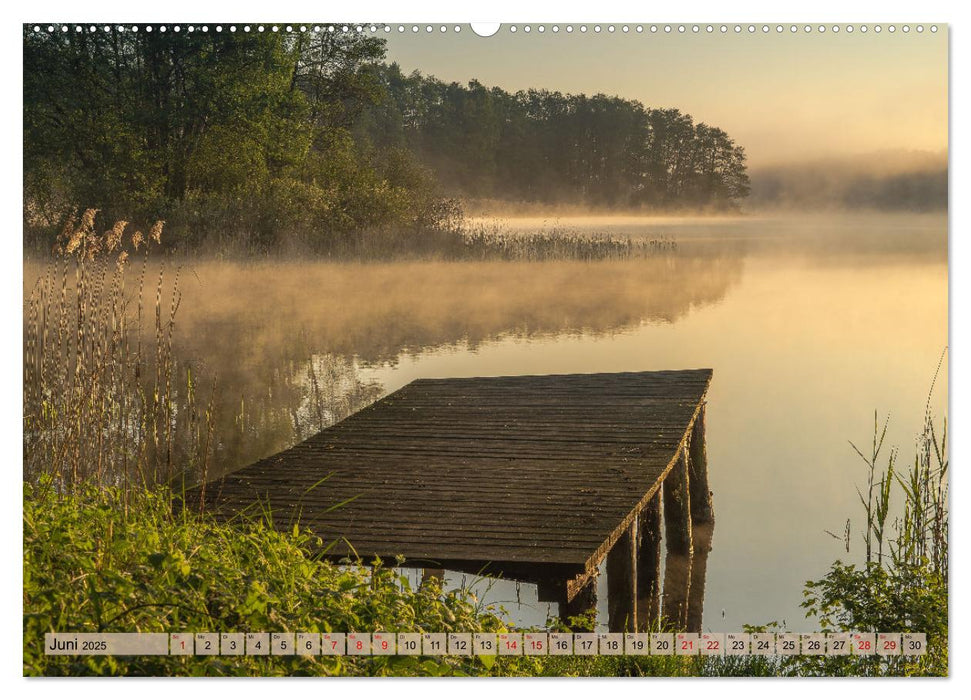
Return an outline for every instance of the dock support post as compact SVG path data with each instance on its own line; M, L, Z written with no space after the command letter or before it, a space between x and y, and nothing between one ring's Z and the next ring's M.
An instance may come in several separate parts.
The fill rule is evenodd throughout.
M559 618L568 625L570 617L577 617L591 615L595 625L597 609L597 582L596 577L591 577L580 591L576 594L572 600L567 601L566 587L563 586L562 598L558 601ZM580 626L576 626L576 631L589 631Z
M637 580L637 626L639 631L652 629L658 619L661 589L661 492L659 488L639 515L636 576Z
M636 632L637 609L636 576L637 562L636 558L637 522L636 517L629 527L609 551L606 560L606 569L608 593L608 630L616 632L623 631Z
M438 585L441 586L444 584L444 569L438 568L423 568L421 582L424 586L425 582L429 582L433 579L437 579Z
M669 550L665 560L665 571L662 610L662 614L666 623L674 626L676 630L682 630L687 631L688 615L688 604L690 592L692 564L692 555L679 554Z
M713 523L706 523L694 528L694 546L690 574L686 622L686 632L698 632L702 630L707 561L711 546Z
M689 481L689 451L686 445L676 460L674 466L665 479L663 483L665 534L668 552L689 556L692 549L692 534L691 530L692 520Z
M694 423L690 437L689 460L691 491L690 489L691 512L693 524L712 522L714 518L713 513L712 496L709 485L706 443L706 408L703 402Z

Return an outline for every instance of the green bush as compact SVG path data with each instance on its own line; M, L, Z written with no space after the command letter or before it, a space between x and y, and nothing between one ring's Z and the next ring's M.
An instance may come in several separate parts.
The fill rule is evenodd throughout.
M126 499L114 488L79 488L70 495L57 494L48 478L36 485L24 484L24 675L487 675L532 675L540 668L532 659L393 657L87 657L45 656L42 649L45 632L402 631L502 631L507 629L495 611L483 608L467 590L444 591L432 580L413 590L404 576L378 562L370 566L340 566L317 557L326 545L306 530L276 531L262 519L223 525L208 517L185 511L174 515L170 493L143 491Z

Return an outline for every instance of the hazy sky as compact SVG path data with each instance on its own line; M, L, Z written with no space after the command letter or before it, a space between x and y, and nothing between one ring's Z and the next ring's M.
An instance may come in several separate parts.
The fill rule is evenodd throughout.
M407 73L415 69L447 81L465 82L472 78L513 91L533 87L569 92L604 93L639 100L649 107L676 107L701 121L721 127L747 149L750 165L893 149L942 151L947 148L947 91L948 69L947 28L942 25L937 33L874 32L791 34L735 32L706 34L651 32L609 33L565 33L509 32L505 25L493 38L476 37L465 25L461 33L392 33L388 40L388 59L397 61Z

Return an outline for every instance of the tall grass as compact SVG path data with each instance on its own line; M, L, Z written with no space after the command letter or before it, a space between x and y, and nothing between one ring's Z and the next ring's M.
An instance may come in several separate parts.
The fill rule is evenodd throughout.
M875 420L872 444L868 455L853 445L867 468L867 488L858 490L864 515L863 530L864 555L862 566L836 561L822 579L807 582L803 604L808 616L817 617L825 630L885 632L921 632L927 634L927 655L922 657L856 657L846 660L801 660L799 671L811 673L873 675L948 675L948 558L949 487L946 416L939 430L927 400L922 427L917 439L914 458L909 468L901 469L896 449L880 459L887 428ZM849 526L845 543L850 551Z
M918 439L915 457L909 471L897 475L896 479L904 496L904 512L898 523L898 536L892 546L891 555L894 563L908 567L927 566L946 583L949 572L949 527L948 508L949 496L947 422L946 416L939 431L936 427L929 407L930 396L925 411L923 430Z
M42 474L52 476L46 483L59 492L67 492L85 482L128 489L164 483L173 484L189 475L205 477L212 448L212 386L205 401L188 367L183 370L173 354L173 337L179 301L179 271L169 272L160 265L157 279L147 279L149 250L161 242L163 222L156 222L147 236L138 230L128 234L126 221L119 221L101 234L97 229L97 210L90 209L68 220L54 247L54 257L27 298L24 315L24 479L37 483ZM135 289L126 288L126 269L137 255L141 260L141 269Z
M945 349L938 364L925 407L922 428L916 440L913 462L906 470L900 467L898 449L892 449L886 459L884 468L880 470L879 462L889 422L888 418L881 429L874 413L874 432L870 452L867 456L851 442L852 447L865 464L867 471L866 495L858 488L858 492L864 511L864 541L867 566L874 564L901 568L926 567L946 581L948 573L948 483L947 419L937 428L930 406L938 375L946 353ZM891 522L889 517L896 500L900 500L899 515Z

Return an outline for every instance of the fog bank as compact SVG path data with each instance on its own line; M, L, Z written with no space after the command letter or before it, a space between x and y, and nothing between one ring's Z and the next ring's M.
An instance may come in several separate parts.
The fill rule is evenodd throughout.
M902 151L888 151L845 158L830 158L765 166L751 171L751 194L745 205L746 210L775 209L872 209L877 210L926 212L947 210L948 200L948 165L946 152Z

